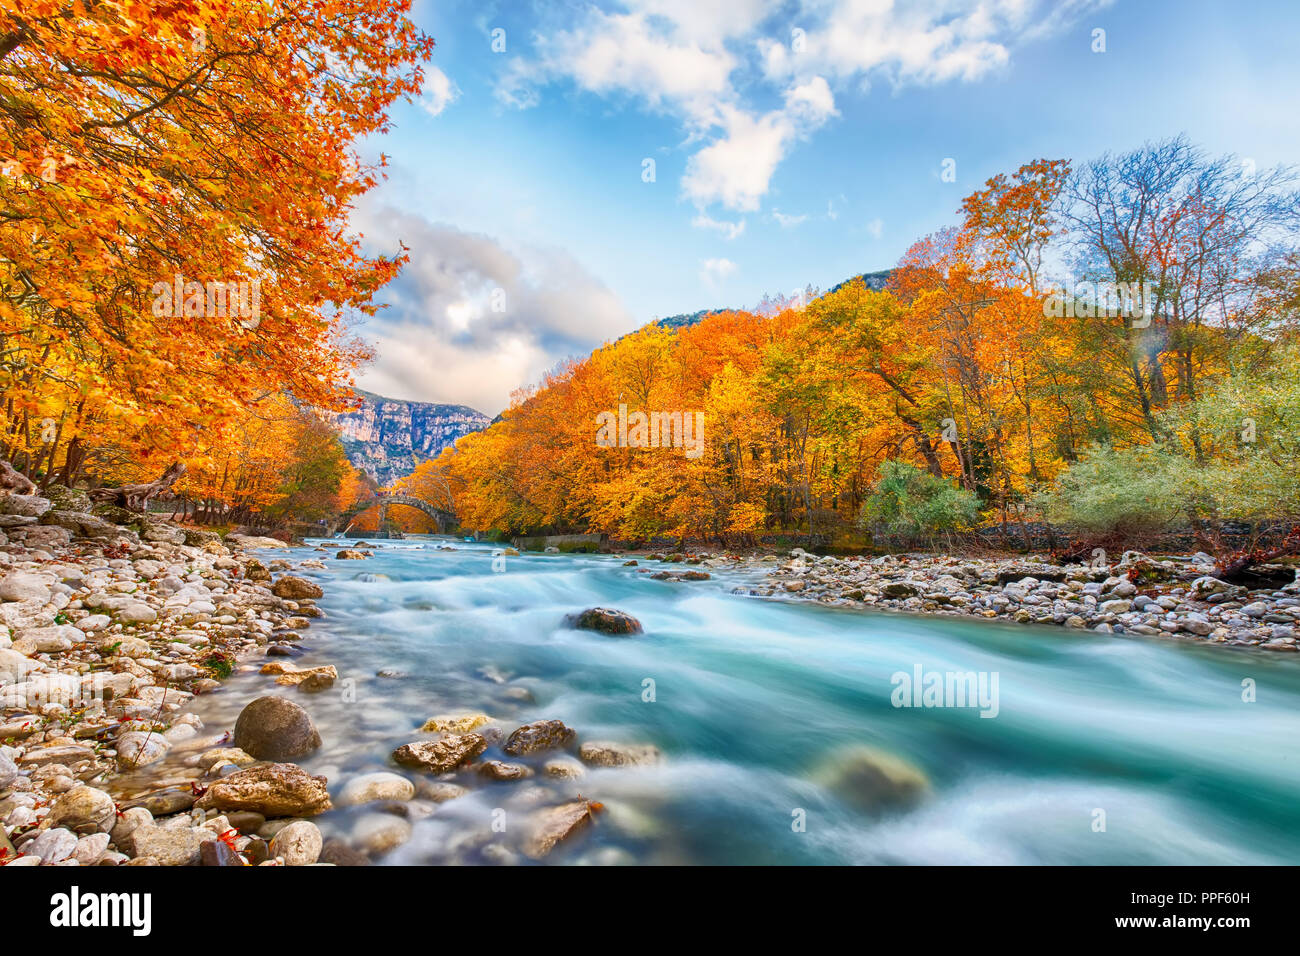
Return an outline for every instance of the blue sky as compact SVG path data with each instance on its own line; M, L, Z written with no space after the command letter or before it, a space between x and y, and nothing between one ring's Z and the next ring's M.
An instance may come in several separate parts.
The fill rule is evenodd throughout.
M578 355L655 317L706 308L752 306L766 293L790 293L808 284L825 289L853 274L890 267L915 239L953 222L959 201L993 175L1039 157L1081 160L1183 132L1213 153L1234 153L1263 167L1300 161L1295 39L1300 35L1300 4L1285 0L1238 3L1180 0L625 0L603 3L417 2L412 16L438 42L421 102L396 106L393 132L363 143L363 155L389 154L391 175L356 211L354 222L376 249L391 250L398 239L411 246L412 264L380 297L391 306L359 330L379 351L359 383L392 397L467 404L496 414L510 395L567 356ZM955 183L940 176L945 159L955 160ZM1096 30L1104 30L1104 52L1094 52ZM653 182L645 181L645 160L654 160Z

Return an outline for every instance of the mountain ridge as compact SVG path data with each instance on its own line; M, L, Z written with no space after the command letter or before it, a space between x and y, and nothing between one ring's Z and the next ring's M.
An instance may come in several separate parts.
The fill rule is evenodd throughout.
M382 486L410 473L420 461L435 457L461 437L487 427L491 420L489 416L467 405L434 403L391 398L354 387L353 392L361 401L361 406L354 411L329 413L327 417L336 430L349 460L356 468L367 473Z

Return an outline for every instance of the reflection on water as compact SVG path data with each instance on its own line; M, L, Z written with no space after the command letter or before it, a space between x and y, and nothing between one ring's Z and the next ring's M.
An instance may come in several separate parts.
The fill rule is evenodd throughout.
M656 744L666 759L656 767L588 770L576 781L539 774L519 782L489 784L470 772L454 777L470 794L435 804L426 786L405 809L410 839L382 859L390 863L520 862L515 835L529 812L581 795L605 804L596 824L546 857L548 863L1290 863L1300 860L1300 664L1288 656L989 623L920 618L762 601L729 593L748 578L725 571L697 584L654 581L613 557L536 555L506 558L504 573L493 573L492 548L448 539L378 543L366 562L326 560L327 569L301 572L324 585L326 619L313 623L299 665L335 664L341 677L331 691L309 695L279 688L255 671L236 675L228 690L194 701L210 731L232 727L241 703L260 693L287 693L308 708L326 744L302 766L328 776L332 794L356 774L395 769L388 757L433 715L484 712L506 733L530 719L558 718L578 731L579 739ZM998 674L998 715L987 720L973 707L894 707L892 676L920 672ZM646 634L616 639L564 627L564 616L590 606L614 606L640 618ZM316 819L327 834L362 840L393 820L372 806L337 810ZM923 788L894 801L898 780L874 768L836 766L866 749L919 776ZM1242 680L1254 680L1257 701L1242 701ZM307 547L293 557L322 556Z

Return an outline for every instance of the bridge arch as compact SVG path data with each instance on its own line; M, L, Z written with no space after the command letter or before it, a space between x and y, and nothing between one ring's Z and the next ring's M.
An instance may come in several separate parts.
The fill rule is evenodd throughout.
M379 525L382 529L387 513L387 509L392 505L401 505L413 508L420 511L433 519L440 533L446 533L457 525L456 516L451 512L441 509L418 497L402 494L394 494L390 493L381 495L379 501Z

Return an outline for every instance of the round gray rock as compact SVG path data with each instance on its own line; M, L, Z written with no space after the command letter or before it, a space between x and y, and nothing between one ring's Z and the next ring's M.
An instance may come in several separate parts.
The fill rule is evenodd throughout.
M308 754L321 746L321 738L306 711L299 705L285 698L273 696L257 698L247 705L239 715L235 727L233 745L258 760L287 761Z

